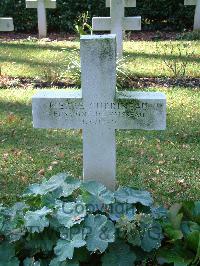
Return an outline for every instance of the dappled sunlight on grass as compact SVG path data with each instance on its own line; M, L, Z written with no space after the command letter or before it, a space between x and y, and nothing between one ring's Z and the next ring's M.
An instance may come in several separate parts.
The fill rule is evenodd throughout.
M167 130L147 132L135 130L131 131L117 130L117 178L119 183L123 185L130 185L134 187L147 189L152 192L157 201L168 203L183 199L199 199L200 195L200 182L199 178L200 172L200 156L199 152L200 148L200 130L199 126L200 112L200 91L193 89L183 89L175 88L173 89L148 89L151 91L163 91L167 96L167 104L168 108L167 115ZM40 174L42 173L47 177L59 172L70 171L73 176L82 176L82 134L80 130L53 130L33 129L32 125L31 104L31 97L37 90L0 90L0 187L2 188L0 192L0 201L9 202L16 200L16 194L21 194L28 183L36 182L44 177Z
M79 41L71 41L47 42L20 40L22 41L16 41L5 43L6 42L0 43L1 54L0 55L0 63L3 75L6 75L16 77L37 77L44 78L48 69L52 69L54 71L60 76L68 77L70 75L67 71L67 68L70 61L70 58L75 53L79 57ZM180 62L188 62L186 69L186 76L200 77L200 42L175 41L170 43L161 41L153 42L134 41L124 42L124 52L126 67L130 72L132 76L146 77L147 76L171 76L172 74L164 63L164 60L175 60L180 59ZM178 56L177 51L173 55L167 54L165 56L166 49L166 45L183 45L188 52L194 54L190 56L185 56L184 50L181 57Z

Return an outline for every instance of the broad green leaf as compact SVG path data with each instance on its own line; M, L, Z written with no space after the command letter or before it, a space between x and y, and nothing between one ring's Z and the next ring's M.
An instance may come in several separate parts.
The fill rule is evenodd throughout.
M129 243L133 246L137 246L140 247L141 245L141 235L139 231L140 230L135 229L134 231L131 231L131 233L127 235L127 239L128 243Z
M129 245L121 241L115 243L110 245L107 252L103 255L102 260L102 266L133 266L135 261L136 261L136 256L134 252L130 249Z
M113 242L114 242L115 238L115 228L113 223L109 220L108 220L106 216L102 215L88 215L85 220L85 228L86 226L88 232L87 235L86 239L87 245L87 249L94 252L98 250L102 253L105 251L108 246L108 243Z
M0 244L0 259L1 263L3 261L9 261L11 257L12 258L15 257L15 252L14 245L11 244L7 242L4 242Z
M29 250L37 250L41 252L46 252L51 251L56 244L59 237L59 236L55 231L47 229L45 229L42 233L38 234L39 233L29 234L26 239L27 241L25 248Z
M174 241L179 240L183 238L183 234L181 230L175 229L172 224L168 224L164 226L164 231L168 238L172 241Z
M68 229L66 228L61 231L61 239L59 239L55 248L54 247L54 251L57 256L59 261L63 261L67 259L71 259L73 258L74 250L75 248L79 248L86 245L85 237L86 233L84 233L83 228L82 226L78 225L77 225L73 228Z
M38 233L43 231L45 227L48 227L49 225L49 221L47 217L46 216L51 213L51 209L50 211L49 209L45 207L40 210L34 211L30 211L26 212L25 216L24 217L25 222L25 226L29 232L33 233L37 232Z
M27 207L24 203L18 202L20 203L17 203L10 208L6 208L3 210L1 210L0 219L2 222L0 229L0 233L1 231L3 235L5 235L7 240L9 240L9 242L15 242L19 240L26 232L25 228L24 227L24 212L23 212ZM1 218L2 216L2 220Z
M83 191L82 198L86 205L86 207L87 211L93 213L99 210L103 212L104 210L104 206L106 205L102 202L95 196L86 191Z
M194 221L199 223L200 225L200 201L192 202L194 201L188 201L183 203L183 208L184 214L188 220Z
M23 266L33 266L34 264L34 259L32 258L26 258L23 262Z
M18 259L15 257L14 258L10 258L9 261L0 261L0 266L19 266L20 264L18 263L20 263Z
M152 214L155 219L159 219L166 218L167 216L167 209L162 207L151 207L151 210Z
M190 248L196 253L197 253L199 245L200 245L200 231L194 231L192 232L188 235L186 239L189 247Z
M156 222L153 223L153 224L146 228L144 235L141 242L141 246L143 250L147 252L151 252L153 249L157 249L161 246L161 242L163 238L162 229L160 224Z
M25 196L29 196L31 195L35 196L40 195L44 195L48 193L53 193L54 196L58 198L62 196L67 197L71 195L74 191L75 190L79 188L81 183L78 179L75 179L68 175L69 174L62 173L52 177L47 181L45 181L41 184L35 184L31 185L25 195Z
M121 187L115 193L115 197L118 202L125 203L135 204L136 203L140 203L145 206L150 206L153 204L153 200L149 192L145 191L141 191L132 189L131 188Z
M189 251L182 249L182 251L179 247L178 249L174 248L169 249L164 247L165 248L160 249L160 250L157 255L157 258L158 262L162 264L167 263L174 263L174 265L189 266L192 261L192 255Z
M85 203L81 202L83 201L80 201L76 202L65 202L67 203L61 202L59 203L59 207L56 215L57 219L60 224L65 226L65 227L69 228L76 224L80 224L83 220L86 215L86 208Z
M82 188L94 196L100 201L105 204L109 204L114 203L114 194L109 190L102 184L98 182L94 181L87 181L82 184Z
M169 210L168 215L169 220L172 225L174 229L180 230L181 226L181 224L183 217L183 213L179 213L179 212L181 209L182 205L180 204L175 204L171 206Z
M183 223L182 221L181 228L181 229L184 235L184 237L186 237L191 233L194 231L199 231L200 233L200 225L194 222L190 221L184 221Z
M23 266L45 266L48 264L42 261L35 261L34 258L26 258L23 262Z
M73 260L66 260L61 262L57 259L59 258L55 258L50 262L49 266L79 266L79 263Z
M120 219L122 216L126 216L130 222L131 221L135 218L134 217L136 212L136 208L131 204L123 203L116 202L116 203L109 205L109 216L112 221L116 221Z
M82 247L77 249L77 247L74 252L74 258L78 259L77 260L77 261L82 262L87 262L89 261L91 257L90 257L91 255L89 251L87 250L86 246Z

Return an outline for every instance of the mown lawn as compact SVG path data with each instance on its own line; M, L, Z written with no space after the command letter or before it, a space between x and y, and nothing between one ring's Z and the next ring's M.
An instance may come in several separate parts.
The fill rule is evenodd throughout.
M150 190L158 202L170 203L184 199L200 199L200 93L198 89L184 88L150 88L151 91L163 91L167 96L167 130L155 132L133 131L117 131L117 177L119 184ZM59 172L66 171L77 177L82 176L82 136L81 131L69 130L45 130L33 129L31 111L31 96L37 91L32 89L25 90L17 89L0 89L0 203L10 203L15 201L17 197L21 195L27 184L39 181L43 178L43 174L48 177ZM14 41L7 43L0 43L0 60L2 74L14 77L38 77L43 78L47 76L47 72L52 68L61 77L68 77L67 67L71 57L79 52L79 42L54 42ZM178 58L183 62L187 61L187 75L193 77L200 77L200 42L190 42L187 46L194 54L190 56L180 56L175 52L174 56L165 54L165 42L125 42L126 67L136 76L171 76L163 61L172 58L172 62Z
M0 63L2 75L3 74L14 77L36 77L48 79L51 74L63 78L68 77L69 73L67 69L70 62L75 60L79 53L79 41L54 42L34 41L20 40L22 41L0 42ZM124 52L125 59L123 63L125 63L125 69L130 71L131 75L142 77L172 76L172 73L163 61L169 62L174 66L174 62L178 61L178 68L182 68L182 63L187 62L186 71L186 76L196 77L200 77L200 41L194 41L190 42L184 41L175 41L171 42L167 41L151 42L129 41L124 43L125 54ZM178 46L183 51L179 54Z

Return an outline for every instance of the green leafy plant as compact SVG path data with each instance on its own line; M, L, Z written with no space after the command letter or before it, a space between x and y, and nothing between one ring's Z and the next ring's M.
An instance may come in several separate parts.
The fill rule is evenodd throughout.
M200 40L200 30L193 30L195 31L184 32L183 34L179 34L177 37L177 40L183 40L192 41L196 41Z
M67 265L73 266L82 265L100 265L104 266L129 265L131 266L149 259L155 259L155 252L161 245L163 238L162 229L160 223L166 215L166 211L161 208L157 208L153 207L153 200L151 196L148 192L125 187L120 187L114 192L110 191L103 184L93 181L82 181L73 178L67 174L59 174L47 180L45 178L41 184L34 184L29 187L22 198L22 202L18 203L11 207L5 207L0 204L0 265L8 266L9 265L48 265L52 266ZM116 255L121 255L119 260Z
M83 13L78 17L77 22L75 26L76 31L81 35L85 35L89 33L92 34L92 28L91 24L90 26L88 21L90 18L89 13L88 11Z
M43 70L43 76L45 81L52 84L56 82L60 81L61 77L60 73L52 68L53 67L45 67Z
M81 85L81 65L78 53L74 52L69 56L69 62L67 67L67 71L71 79L76 85L80 87Z
M186 266L191 265L195 266L200 264L200 202L185 202L181 204L176 204L171 207L168 212L168 218L162 225L164 232L166 240L165 244L158 253L158 261L162 264L168 264L181 265Z
M81 65L78 53L77 52L73 52L69 57L69 62L67 67L67 71L69 75L71 80L78 86L80 87L81 85ZM131 74L129 70L126 65L126 64L128 57L124 57L119 59L117 59L117 65L116 69L117 73L117 87L121 89L122 88L124 87L124 84L126 84L131 81Z

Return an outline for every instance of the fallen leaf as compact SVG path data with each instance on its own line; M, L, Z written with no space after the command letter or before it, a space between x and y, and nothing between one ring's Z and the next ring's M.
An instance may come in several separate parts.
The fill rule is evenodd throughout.
M3 158L6 162L8 159L9 154L8 153L4 153L6 154L3 154Z
M65 154L64 152L60 152L59 154L58 152L58 158L64 158Z
M58 165L59 162L58 161L55 161L51 162L51 165Z
M44 168L38 171L39 176L40 175L44 175L45 173L45 169Z
M10 112L12 113L9 113L8 117L7 115L7 122L10 123L14 122L17 118L15 114L14 116L14 113Z

